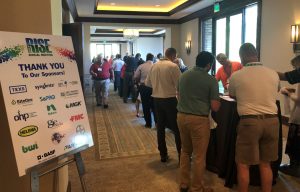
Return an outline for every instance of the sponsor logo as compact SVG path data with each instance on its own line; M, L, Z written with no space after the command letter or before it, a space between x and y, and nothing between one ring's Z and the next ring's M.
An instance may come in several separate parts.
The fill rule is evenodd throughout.
M52 103L51 105L47 105L47 107L48 115L52 115L58 113L56 112L56 108Z
M81 106L81 101L77 101L79 102L73 102L68 104L67 103L65 107L67 108L71 108Z
M29 98L25 98L27 99L12 100L11 104L14 105L20 105L25 106L34 104L33 103L33 99Z
M62 80L58 83L58 87L67 87L69 85L73 85L71 86L76 85L78 84L78 81L68 81Z
M14 94L23 93L27 92L27 88L26 85L20 85L16 86L9 86L10 94Z
M29 56L52 56L52 52L49 48L49 39L35 38L25 38L26 43Z
M35 144L27 146L22 146L22 152L25 153L38 149L38 146L36 142Z
M79 114L77 115L70 116L72 117L70 119L72 122L77 121L84 119L84 118L83 114Z
M73 143L66 145L64 148L64 150L68 150L74 148L75 147L75 143Z
M56 133L53 133L51 139L54 144L59 144L65 136L65 134L62 134L58 132L54 132Z
M66 98L70 97L74 97L78 95L79 93L79 91L77 90L73 90L69 91L61 92L61 96Z
M50 84L43 83L45 84L35 86L35 89L39 90L42 89L53 88L54 86L55 85L50 83Z
M30 126L23 127L23 128L19 130L18 135L21 137L25 137L30 136L38 132L38 127L34 125L30 125Z
M55 99L55 95L47 95L49 96L44 96L40 97L40 101L42 102L45 101L54 100Z
M79 134L83 134L81 135L85 134L85 129L83 125L77 125L76 128L76 133Z
M55 150L50 150L52 151L49 151L43 154L37 156L37 160L42 160L44 158L51 156L55 154Z
M63 123L53 119L47 121L48 127L49 128L53 129L56 128L61 127L59 126L63 125Z
M21 121L22 120L27 121L27 119L33 117L37 116L36 113L37 112L25 113L21 113L19 109L18 111L18 114L14 116L14 120L17 121Z

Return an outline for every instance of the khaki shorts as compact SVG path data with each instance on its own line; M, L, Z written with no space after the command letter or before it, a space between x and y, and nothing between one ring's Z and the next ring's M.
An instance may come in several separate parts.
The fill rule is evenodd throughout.
M255 118L251 118L241 119L238 125L237 130L236 150L236 154L235 158L236 162L248 165L256 165L262 162L267 162L276 161L278 158L278 148L279 126L279 122L277 117L271 117L273 118L259 119Z

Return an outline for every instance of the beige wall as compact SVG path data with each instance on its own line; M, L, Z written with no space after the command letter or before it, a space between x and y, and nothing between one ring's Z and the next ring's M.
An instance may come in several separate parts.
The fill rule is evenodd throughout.
M29 33L52 34L52 30L51 11L50 7L51 5L50 0L28 0L24 1L16 0L0 0L0 7L1 8L0 15L0 30L2 31L25 32Z
M300 0L264 0L262 6L262 17L261 40L261 60L265 66L267 66L277 71L283 71L291 70L290 60L295 56L292 49L292 45L290 42L290 29L292 24L300 24ZM291 86L285 82L281 82L281 86ZM279 95L282 105L283 101L283 96ZM283 109L283 114L286 112Z
M195 66L195 60L197 55L199 51L199 47L200 43L199 38L199 20L198 18L185 23L184 23L180 25L180 50L179 55L183 60L185 64L186 65L190 68L191 66ZM191 48L191 53L188 55L186 52L185 47L185 43L187 40L191 40L192 41Z

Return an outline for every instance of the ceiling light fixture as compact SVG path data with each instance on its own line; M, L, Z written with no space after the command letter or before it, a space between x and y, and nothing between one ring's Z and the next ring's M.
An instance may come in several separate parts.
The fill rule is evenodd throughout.
M123 32L123 36L124 38L129 40L131 41L139 37L139 30L137 29L124 29Z
M110 5L115 6L117 4L115 3L110 3Z

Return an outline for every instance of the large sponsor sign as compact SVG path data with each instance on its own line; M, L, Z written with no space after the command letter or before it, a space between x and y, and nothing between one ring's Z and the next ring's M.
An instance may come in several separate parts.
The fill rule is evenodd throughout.
M67 37L5 32L0 32L0 81L5 103L7 118L9 122L11 136L19 174L21 176L25 174L27 169L64 154L87 144L92 147L93 142L78 72L71 38Z

